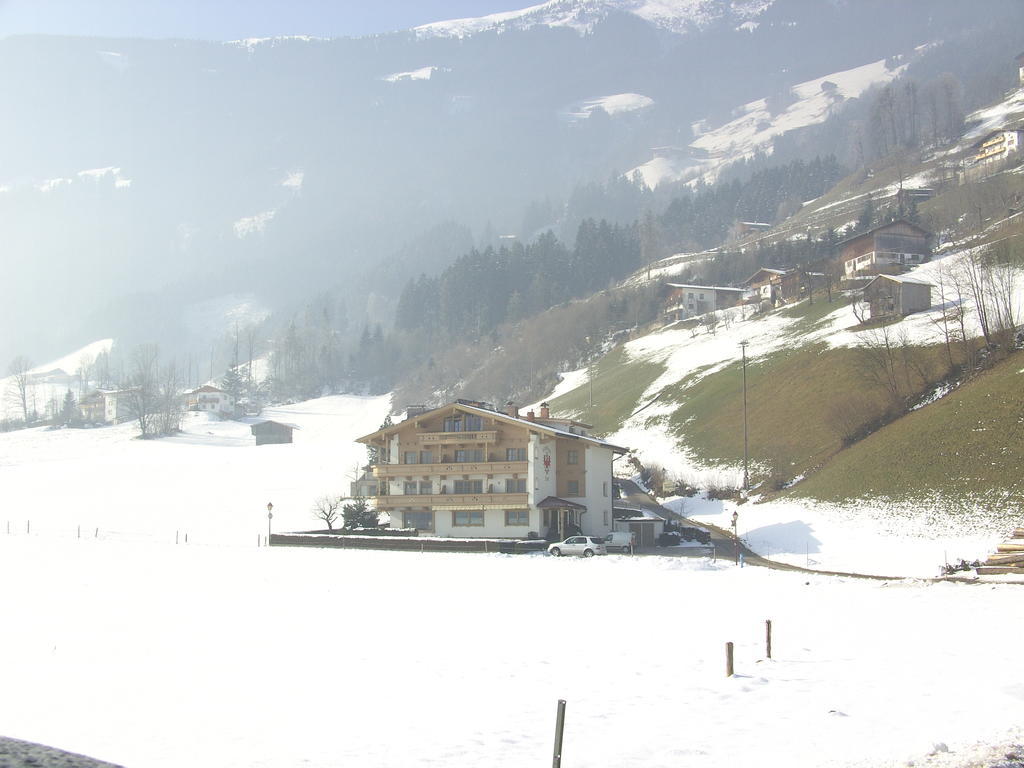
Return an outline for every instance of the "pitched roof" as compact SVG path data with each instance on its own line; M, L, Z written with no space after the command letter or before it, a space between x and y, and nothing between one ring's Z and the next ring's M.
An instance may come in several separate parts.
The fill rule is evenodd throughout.
M538 508L543 509L554 508L552 509L563 508L586 511L587 508L583 505L556 497L552 496L548 496L536 505Z
M618 453L628 453L629 449L615 445L595 437L577 434L551 425L542 420L531 420L524 418L510 416L504 413L462 403L455 402L418 414L411 418L416 419L426 418L440 411L449 409L456 410L488 417L507 423L518 425L555 436L578 440L609 448ZM393 432L402 427L410 419L406 420L356 439L356 441L365 443L376 437Z
M873 278L865 287L866 288L879 279L884 279L889 280L903 284L911 284L924 285L935 288L934 284L910 275L896 275L880 274Z
M712 286L696 285L672 283L671 282L666 284L670 287L679 288L691 288L716 291L746 292L747 289L742 288L718 286Z
M752 282L757 276L763 272L781 276L787 274L790 270L785 270L765 267L761 267L745 280L743 281L743 285L746 285Z
M207 393L215 393L228 394L223 390L218 388L211 385L205 385L198 388L188 394Z
M836 247L842 246L862 238L870 236L881 230L891 227L898 224L903 224L913 228L927 237L931 237L932 233L904 218L901 218L872 228L866 232L848 237L835 243Z

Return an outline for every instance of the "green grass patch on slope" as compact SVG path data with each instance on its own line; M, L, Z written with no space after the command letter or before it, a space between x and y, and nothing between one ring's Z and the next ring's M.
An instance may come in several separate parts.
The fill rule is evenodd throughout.
M828 426L826 414L834 399L843 395L843 389L858 386L850 350L829 350L821 346L781 351L747 363L747 396L749 456L752 464L774 467L781 473L793 476L841 449L841 441ZM697 458L710 463L740 463L743 456L743 387L741 362L737 362L686 387L670 388L663 397L678 405L669 421L674 431Z
M792 495L839 503L866 496L882 496L898 501L926 500L940 495L946 507L982 501L999 509L1020 512L1024 501L1024 381L1024 353L1018 352L953 393L892 423L840 453L815 474L792 489Z
M664 364L630 358L622 345L608 353L594 366L593 395L594 408L590 407L591 386L587 383L551 401L551 408L556 415L577 414L580 419L592 424L596 432L606 434L616 431L629 416L641 405L640 397L665 370Z
M860 350L813 345L797 349L784 350L747 362L748 443L752 477L784 481L812 471L844 448L844 426L850 422L849 409L852 403L871 416L866 421L878 419L887 407L886 392L869 376L864 356ZM675 435L698 459L711 464L740 464L743 456L743 390L741 362L736 362L689 385L687 380L667 389L662 399L677 405L669 421ZM936 349L925 349L920 352L936 361L940 352ZM920 390L928 386L916 381Z

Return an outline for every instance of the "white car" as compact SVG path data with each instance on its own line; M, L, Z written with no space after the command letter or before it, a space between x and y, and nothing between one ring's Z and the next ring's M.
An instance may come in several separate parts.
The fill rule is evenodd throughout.
M598 538L586 536L571 536L564 541L549 545L548 553L554 556L571 555L579 555L585 557L591 557L595 555L607 555L607 549L603 541Z

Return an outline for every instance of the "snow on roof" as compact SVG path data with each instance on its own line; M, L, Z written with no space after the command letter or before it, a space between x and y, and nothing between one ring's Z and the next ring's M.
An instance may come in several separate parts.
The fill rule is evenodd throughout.
M659 521L665 522L666 518L657 514L650 509L633 507L613 506L613 513L617 521L631 521L635 522L648 521L654 522Z
M914 277L911 275L895 275L879 274L868 283L868 285L880 279L885 279L900 283L924 285L934 287L934 284L919 278Z
M692 288L715 291L728 291L745 293L747 289L742 288L718 286L712 286L696 285L673 283L670 282L666 284L671 287L680 288Z

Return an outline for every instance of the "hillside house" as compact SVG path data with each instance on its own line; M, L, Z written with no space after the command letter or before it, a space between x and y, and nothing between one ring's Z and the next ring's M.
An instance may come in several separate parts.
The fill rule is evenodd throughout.
M757 300L757 304L773 307L799 299L801 292L801 282L799 272L794 269L778 269L762 267L742 283Z
M612 530L612 460L628 450L589 435L590 426L574 420L552 418L547 403L541 406L539 416L532 411L522 417L511 404L504 413L478 403L460 400L433 410L412 410L404 421L357 439L361 443L378 448L379 463L372 469L381 486L372 500L378 510L390 513L393 527L415 528L424 533L445 537L526 538L540 536L555 541L577 532L602 537Z
M1024 53L1020 53L1016 58L1016 62L1018 66L1019 85L1024 86Z
M864 296L869 305L871 318L901 317L931 308L931 290L934 286L926 281L906 275L878 275L864 287Z
M185 405L187 410L191 411L210 412L225 416L233 416L235 412L234 398L227 392L211 385L206 385L185 393Z
M106 405L105 395L102 391L96 390L79 399L77 406L82 421L87 424L100 424L105 421Z
M255 438L256 445L277 444L289 444L293 442L293 430L298 428L296 425L268 420L250 425L250 429L252 434Z
M839 261L842 265L844 277L849 279L867 275L896 274L910 266L924 262L930 255L929 241L931 236L929 232L906 220L898 220L875 228L868 232L849 238L837 244Z
M666 299L664 312L667 322L674 322L690 317L734 306L740 303L748 291L743 288L708 286L668 283L669 294Z
M130 420L136 416L132 404L132 392L128 390L103 391L104 403L104 422L112 424L117 424Z
M973 145L974 154L967 160L963 175L963 181L976 181L1022 159L1021 148L1024 143L1024 129L1003 129L987 134Z

